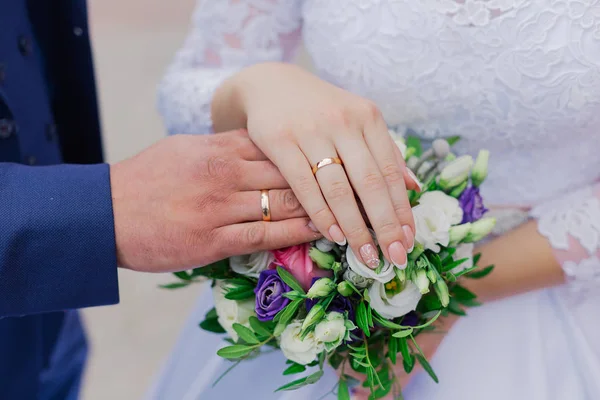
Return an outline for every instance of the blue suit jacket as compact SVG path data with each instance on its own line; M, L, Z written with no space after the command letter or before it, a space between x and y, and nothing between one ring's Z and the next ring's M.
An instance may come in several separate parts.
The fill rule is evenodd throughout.
M118 290L114 230L108 166L102 163L102 151L85 4L85 0L55 0L51 1L1 0L0 8L0 400L76 399L86 353L86 343L79 317L74 309L118 302Z

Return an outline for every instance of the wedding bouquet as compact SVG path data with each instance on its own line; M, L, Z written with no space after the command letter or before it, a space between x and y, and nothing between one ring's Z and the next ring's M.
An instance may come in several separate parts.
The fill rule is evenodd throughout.
M304 374L299 378L275 390L293 390L316 382L321 378L326 362L339 371L339 383L333 391L339 399L350 399L349 388L358 384L370 389L372 399L382 398L390 394L401 398L401 390L395 371L396 364L409 374L418 362L436 383L437 377L415 339L421 333L435 329L436 319L449 313L465 315L464 307L477 306L476 295L460 284L462 278L478 279L490 273L494 266L478 269L479 255L473 255L474 244L490 233L495 223L494 218L484 218L485 208L478 189L487 175L488 151L482 150L475 161L469 155L456 158L450 150L457 138L435 140L429 150L423 151L419 139L394 137L408 164L424 184L422 192L410 191L409 195L416 226L415 243L404 269L398 268L381 256L379 267L373 270L362 263L348 246L340 246L325 239L284 249L231 258L188 272L176 273L181 281L166 286L170 288L183 287L204 277L212 280L215 306L200 324L200 328L217 333L227 333L229 345L216 352L222 357L239 362L250 357L259 356L264 345L280 349L287 360L287 368L282 368L283 375ZM363 375L363 383L348 374L350 369Z

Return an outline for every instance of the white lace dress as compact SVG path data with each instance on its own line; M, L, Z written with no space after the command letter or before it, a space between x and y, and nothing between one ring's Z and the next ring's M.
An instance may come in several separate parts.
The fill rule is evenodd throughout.
M490 173L484 193L488 205L520 207L530 210L542 233L552 244L570 282L566 285L488 304L473 310L453 328L432 361L441 380L437 386L426 375L418 376L406 391L406 399L504 399L600 399L600 191L595 182L600 176L600 0L203 0L193 15L193 29L160 86L159 106L170 133L207 133L211 132L210 104L212 93L221 81L244 66L262 61L290 61L300 40L306 45L320 77L378 103L390 127L409 128L424 138L461 135L458 152L474 154L482 146L492 150ZM228 365L213 354L219 345L218 337L202 332L196 325L213 301L208 294L203 295L151 396L156 399L315 399L329 391L336 381L331 372L318 384L293 393L273 394L272 390L290 379L282 377L283 359L277 353L243 364L213 389L212 381Z

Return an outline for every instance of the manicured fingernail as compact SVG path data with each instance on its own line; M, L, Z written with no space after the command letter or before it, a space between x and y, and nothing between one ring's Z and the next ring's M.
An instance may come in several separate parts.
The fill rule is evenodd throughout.
M408 174L418 187L420 192L422 189L422 184L410 168L407 168L407 172Z
M319 231L316 227L312 221L309 221L308 225L307 225L309 229L310 229L314 232L319 233Z
M404 232L406 240L406 243L407 253L411 253L414 248L414 240L415 238L412 230L410 226L406 225L405 224L402 228Z
M363 260L371 269L376 269L379 265L380 261L378 253L374 246L371 244L364 244L360 249L360 253Z
M347 244L347 241L342 231L336 223L329 228L329 234L333 240L335 242L339 245L342 246Z
M397 241L391 244L388 248L388 252L391 260L397 268L401 269L405 269L407 265L407 254L405 249L401 242Z

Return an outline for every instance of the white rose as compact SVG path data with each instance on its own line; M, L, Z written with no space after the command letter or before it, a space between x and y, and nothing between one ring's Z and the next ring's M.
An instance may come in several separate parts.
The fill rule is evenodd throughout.
M431 191L423 194L419 199L419 204L424 205L428 205L439 208L445 213L452 225L460 224L463 218L463 211L457 199L450 196L441 191Z
M387 261L388 260L383 259L383 266L378 274L376 270L375 270L362 263L356 256L349 245L346 251L346 260L348 264L349 269L355 273L365 278L369 278L378 281L382 282L386 282L390 280L395 276L394 265Z
M406 154L407 148L405 141L402 135L399 134L395 131L391 129L388 129L388 132L401 152L403 158L406 158Z
M344 315L338 312L330 312L326 317L326 318L316 325L314 333L315 338L320 342L325 343L329 351L333 348L339 346L346 336L347 329Z
M274 257L272 253L267 251L259 252L249 255L235 256L230 258L230 267L234 272L252 277L258 277L262 271L267 269L270 264L274 261Z
M395 290L390 290L390 293L386 292L386 284L379 282L374 283L369 290L370 303L371 307L377 311L382 317L390 319L399 317L405 315L411 311L415 310L421 298L421 294L418 287L412 281L406 281L400 291L394 294ZM389 284L400 285L399 281L393 279Z
M449 232L451 225L450 221L448 217L441 208L428 205L419 204L412 209L416 227L415 240L425 248L438 253L441 249L439 245L447 246L449 242Z
M455 274L462 271L473 267L473 259L474 243L465 243L467 244L462 244L457 247L455 252L452 257L455 261L467 258L467 260L450 271Z
M360 275L348 268L344 273L343 278L347 281L351 282L356 288L365 288L373 283L373 279L367 278Z
M308 333L302 340L300 336L302 321L294 321L285 328L280 337L280 347L283 353L286 358L299 364L305 365L315 360L318 354L324 350L324 344L316 339L313 332Z
M249 322L249 318L256 315L255 310L255 300L251 299L240 301L230 300L225 298L225 287L221 281L219 281L213 288L213 295L215 307L218 317L218 321L220 324L234 341L238 341L238 336L233 327L233 323L238 323L247 327L250 327Z

